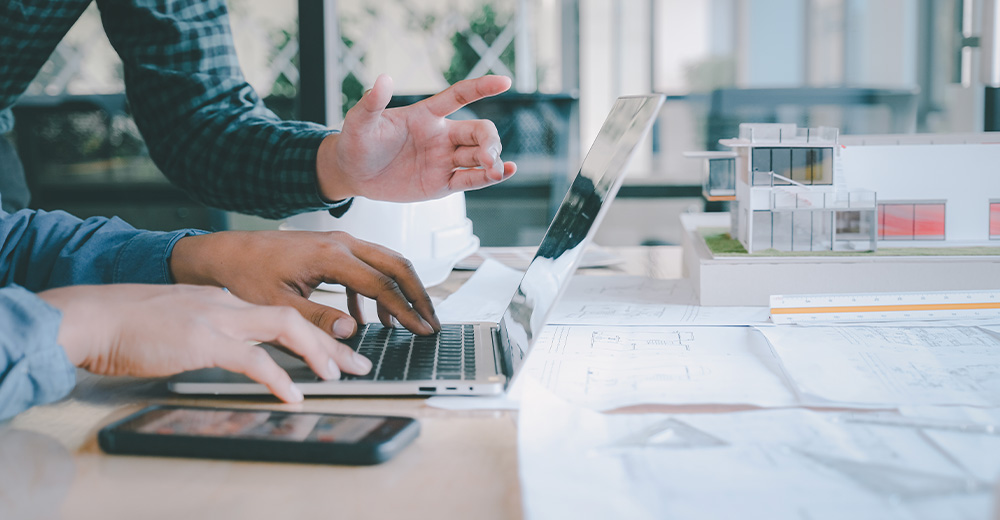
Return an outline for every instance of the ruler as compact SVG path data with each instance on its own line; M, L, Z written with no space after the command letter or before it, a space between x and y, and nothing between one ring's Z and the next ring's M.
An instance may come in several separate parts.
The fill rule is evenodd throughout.
M1000 290L977 290L971 291L913 292L868 293L856 294L771 295L770 300L771 321L776 324L882 321L936 320L971 319L1000 317Z

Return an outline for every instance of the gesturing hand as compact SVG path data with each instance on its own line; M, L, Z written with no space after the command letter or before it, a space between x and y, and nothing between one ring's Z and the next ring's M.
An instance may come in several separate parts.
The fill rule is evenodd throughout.
M225 287L244 300L257 304L292 306L324 332L340 338L352 336L358 323L362 323L360 296L376 299L379 319L385 326L391 326L393 316L404 326L417 334L430 334L441 328L432 303L410 263L398 253L340 232L258 231L254 232L222 232L182 238L175 246L169 263L176 282ZM307 300L313 290L322 282L344 285L347 289L349 316L341 311Z
M105 286L74 286L45 291L38 294L64 314L57 338L74 364L97 374L158 377L201 368L218 367L241 373L266 386L275 395L287 402L302 401L303 395L288 376L263 349L247 342L269 342L276 343L301 356L317 375L326 379L340 378L340 369L357 375L370 371L371 363L348 347L334 340L304 319L293 308L252 305L218 288L177 285L109 285Z
M458 82L440 93L410 106L386 109L392 94L392 81L387 75L380 75L374 85L346 115L342 133L329 135L320 146L317 162L318 179L321 192L329 200L338 200L357 195L383 201L408 202L439 198L454 192L481 188L504 180L516 172L516 164L500 160L501 144L495 125L488 120L454 121L445 117L471 102L504 92L510 87L510 79L502 76L487 76Z

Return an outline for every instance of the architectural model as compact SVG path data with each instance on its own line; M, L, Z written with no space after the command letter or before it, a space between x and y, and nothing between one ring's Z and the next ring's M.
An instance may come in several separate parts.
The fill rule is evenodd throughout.
M704 192L709 200L731 200L732 234L749 253L764 251L874 251L880 246L903 247L1000 246L1000 134L936 135L838 136L837 129L825 127L801 129L792 124L741 124L739 137L719 141L732 151L687 154L707 159Z
M719 140L729 151L687 153L705 160L704 193L709 200L730 200L730 215L692 215L684 217L686 268L696 281L703 305L765 305L770 294L1000 288L1000 133L841 136L835 128L799 128L791 124L741 124L738 138ZM721 224L745 251L734 254L719 254L705 245L704 229ZM716 288L705 276L706 269L728 270L729 275L713 274L730 281ZM738 295L734 285L743 287L744 295Z

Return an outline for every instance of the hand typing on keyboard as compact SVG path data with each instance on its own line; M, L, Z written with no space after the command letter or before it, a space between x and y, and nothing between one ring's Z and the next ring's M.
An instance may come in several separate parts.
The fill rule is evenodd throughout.
M386 326L391 326L393 317L402 325L417 334L428 335L441 329L431 301L410 262L394 251L340 232L259 231L255 232L222 232L182 238L177 243L170 258L170 269L177 283L224 286L241 299L256 304L294 307L308 320L335 338L351 337L362 322L360 296L371 298L377 302L379 320ZM347 289L349 314L307 299L319 283L343 284Z

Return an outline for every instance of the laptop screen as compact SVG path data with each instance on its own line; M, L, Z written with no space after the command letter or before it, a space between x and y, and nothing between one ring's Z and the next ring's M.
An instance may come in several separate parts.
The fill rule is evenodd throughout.
M534 340L541 331L553 306L565 289L575 270L586 246L623 181L627 164L639 142L648 133L664 99L662 95L622 97L618 99L606 119L569 190L558 210L502 318L499 329L503 360L503 370L510 382L519 370Z

